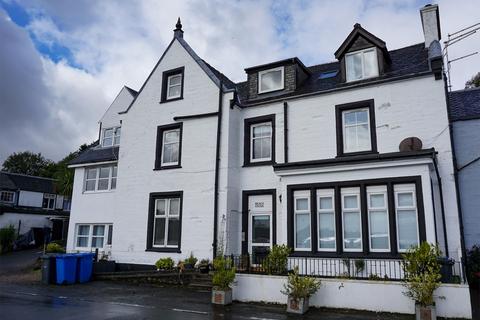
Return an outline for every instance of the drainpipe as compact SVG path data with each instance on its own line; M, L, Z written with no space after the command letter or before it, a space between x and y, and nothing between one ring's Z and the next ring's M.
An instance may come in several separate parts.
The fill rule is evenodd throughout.
M219 89L218 112L217 131L215 170L214 195L214 216L213 241L212 245L213 249L213 258L215 258L217 254L218 243L217 242L218 234L217 236L218 226L218 204L219 176L220 156L221 130L221 126L223 103L223 95L222 88L223 84L220 80Z
M445 253L446 257L449 257L449 252L448 243L447 232L445 216L444 200L443 193L442 181L439 173L437 161L435 154L433 157L433 161L437 179L439 187L440 200L441 206L442 224L444 237L445 247ZM433 191L432 189L432 193L433 195Z
M456 198L458 215L460 231L460 236L462 257L462 261L466 266L466 251L464 235L464 230L462 209L460 199L459 187L458 176L458 165L454 146L453 133L453 124L451 120L450 113L450 106L448 89L448 85L445 73L443 73L444 85L444 91L446 100L449 132L451 151L452 149L452 157L454 177Z

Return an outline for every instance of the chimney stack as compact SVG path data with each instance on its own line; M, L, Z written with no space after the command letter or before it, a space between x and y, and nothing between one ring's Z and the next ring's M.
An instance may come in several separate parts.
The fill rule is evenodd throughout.
M425 48L429 48L431 43L436 40L439 41L441 38L439 11L438 5L427 4L422 9L421 7L420 12L425 40Z
M184 33L182 29L182 24L180 18L181 17L179 17L176 24L176 28L174 30L174 37L177 38L183 38L183 33Z

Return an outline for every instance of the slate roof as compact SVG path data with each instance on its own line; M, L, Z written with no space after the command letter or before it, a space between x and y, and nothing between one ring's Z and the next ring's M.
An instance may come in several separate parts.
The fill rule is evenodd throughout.
M76 158L69 162L69 165L73 165L89 163L93 163L118 160L119 150L118 146L113 147L101 148L97 145L86 150L79 154Z
M19 190L31 191L35 192L48 193L56 193L55 183L54 179L32 176L20 174L9 173L1 171L0 174L0 189Z
M236 84L232 81L225 75L216 69L204 60L202 58L202 60L215 76L222 81L223 85L228 89L234 89L236 86Z
M480 118L480 86L479 88L467 89L455 91L449 93L449 112L451 121L465 120L470 119Z
M342 82L340 71L335 77L323 79L319 79L320 74L326 72L340 69L340 62L336 61L307 67L311 72L311 76L293 92L248 100L248 82L243 82L237 83L237 89L239 100L241 105L245 105L264 102L275 99L291 97L306 94L332 90L346 88L380 80L384 80L426 72L430 72L430 68L428 60L428 51L424 46L424 42L410 46L390 51L391 63L380 77L349 83Z

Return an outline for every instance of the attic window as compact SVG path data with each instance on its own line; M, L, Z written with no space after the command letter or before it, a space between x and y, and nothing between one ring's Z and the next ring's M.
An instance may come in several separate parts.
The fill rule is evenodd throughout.
M369 48L364 50L348 53L347 53L345 57L346 65L346 78L347 82L365 79L378 76L379 73L378 68L378 63L376 49L374 48Z
M265 93L284 89L284 66L276 68L258 72L258 93Z

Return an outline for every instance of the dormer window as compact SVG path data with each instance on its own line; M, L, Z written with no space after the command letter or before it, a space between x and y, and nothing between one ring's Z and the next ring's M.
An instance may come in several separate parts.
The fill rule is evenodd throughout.
M121 128L122 127L116 127L112 128L108 128L103 130L103 133L102 146L105 147L115 146L120 144Z
M346 65L346 78L347 82L360 80L375 77L379 75L378 63L377 56L376 48L370 48L368 49L347 53L345 57Z
M258 72L258 93L265 93L284 89L284 66L276 68Z

